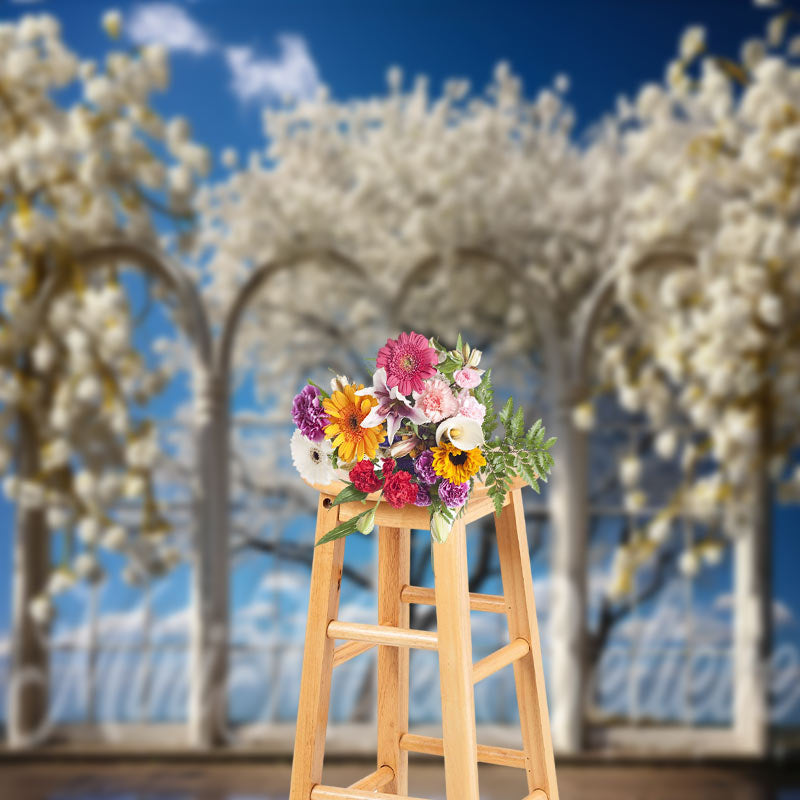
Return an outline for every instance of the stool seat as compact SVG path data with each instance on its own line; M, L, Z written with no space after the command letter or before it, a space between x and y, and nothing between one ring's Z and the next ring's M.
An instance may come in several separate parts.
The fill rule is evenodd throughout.
M317 546L314 552L292 774L289 800L421 800L408 797L408 752L443 755L447 800L479 800L478 761L524 769L529 791L522 800L559 800L557 787L521 491L524 481L516 480L507 494L495 524L504 595L470 593L468 582L466 524L496 511L485 485L476 483L464 514L455 523L446 542L432 542L434 588L410 584L410 530L429 529L429 509L410 506L395 510L376 493L361 501L333 505L333 500L346 485L340 482L314 487L319 493L316 542L337 525L364 511L366 504L376 506L378 546L378 624L350 623L337 619L345 542L344 537ZM323 761L333 668L377 646L378 652L377 769L347 788L322 784ZM507 666L513 666L523 743L521 751L477 744L473 685ZM442 707L442 739L423 736L408 731L409 648L431 649L438 652ZM473 664L470 619L471 610L506 614L510 642ZM435 605L437 620L436 632L409 628L409 604Z
M424 507L408 506L401 509L395 509L384 500L379 501L380 493L374 492L366 496L364 501L356 501L340 504L339 523L353 518L370 507L377 506L375 524L379 526L401 527L405 526L415 530L430 530L429 509ZM494 512L493 502L489 496L487 487L481 481L475 481L462 521L467 524ZM348 485L339 480L326 485L308 484L328 498L334 497ZM514 478L510 490L506 498L506 505L510 500L511 492L527 485L521 478Z

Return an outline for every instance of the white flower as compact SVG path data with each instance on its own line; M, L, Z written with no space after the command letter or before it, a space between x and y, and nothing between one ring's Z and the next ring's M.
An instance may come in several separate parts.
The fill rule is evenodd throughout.
M29 609L29 613L36 623L42 626L46 626L52 621L55 612L53 604L50 598L45 595L39 595L30 602Z
M347 377L343 375L338 375L330 381L331 393L338 391L344 391L345 386L349 385L349 381Z
M670 428L659 433L656 438L654 444L655 452L662 458L666 460L673 457L677 448L677 435L675 431Z
M46 522L51 531L56 531L62 529L69 523L71 516L69 509L63 506L55 505L48 507L46 513Z
M100 533L100 526L98 520L94 517L87 516L82 518L78 524L77 529L77 534L80 540L87 544L92 544L97 541Z
M60 594L68 590L74 586L75 582L75 574L69 570L64 568L58 568L49 577L47 589L48 593L52 596Z
M642 464L639 458L633 455L628 455L621 460L619 468L621 480L624 486L631 487L637 484L641 478L642 468Z
M573 408L572 415L573 423L578 430L585 431L591 430L595 426L596 418L594 406L590 401L586 401L577 405Z
M100 381L95 375L87 375L80 380L76 389L76 397L83 402L90 404L96 404L100 398L102 389Z
M658 517L652 521L648 528L648 536L652 541L660 543L665 541L668 537L671 531L672 525L672 521L666 517Z
M707 545L703 549L703 559L705 563L712 566L721 563L724 553L724 549L720 543L712 543Z
M690 26L684 32L681 38L680 45L680 52L681 58L687 61L692 59L704 49L706 34L705 29L701 26Z
M679 570L685 577L693 577L698 573L700 566L700 560L695 550L693 549L687 549L681 553L678 563Z
M298 429L292 434L290 446L293 464L302 478L311 484L326 485L335 480L335 476L330 459L332 448L328 439L317 444L304 436Z
M626 493L624 497L624 505L626 510L631 513L635 513L642 510L646 504L647 500L647 496L643 490L636 490L631 492Z
M95 475L91 472L87 470L82 470L74 477L74 487L79 496L85 501L90 502L94 497L97 487L97 480Z
M47 339L41 339L34 348L32 354L32 361L37 371L41 372L45 372L49 370L54 362L56 354L55 348L52 343Z
M766 324L775 327L780 326L782 319L782 303L779 296L769 293L761 296L758 302L758 317Z
M98 581L102 576L102 569L99 563L93 554L85 552L78 555L73 562L73 567L77 576L82 579L92 582Z
M457 415L440 423L437 428L435 438L438 446L444 438L459 449L466 451L482 446L485 442L481 424L474 420L461 415Z
M113 39L118 39L122 30L122 16L118 9L112 9L105 12L101 19L101 24L107 35Z
M127 539L127 534L123 525L115 524L108 528L103 535L101 542L102 546L106 549L114 551L121 550L125 544Z

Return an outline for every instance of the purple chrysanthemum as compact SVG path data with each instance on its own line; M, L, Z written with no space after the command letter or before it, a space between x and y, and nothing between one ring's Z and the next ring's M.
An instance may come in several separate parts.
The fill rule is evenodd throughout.
M292 408L292 417L299 430L310 440L316 442L322 441L324 437L324 427L330 423L330 419L323 409L320 390L316 387L309 384L294 398Z
M415 459L414 466L415 471L420 480L429 485L433 484L439 479L432 467L433 459L433 452L429 449L424 451Z
M458 508L464 505L468 498L470 487L469 482L459 483L452 483L447 480L442 480L438 488L439 496L448 508Z
M414 502L415 505L419 507L426 507L431 505L431 499L429 494L428 489L421 485L418 485L417 490L417 496Z

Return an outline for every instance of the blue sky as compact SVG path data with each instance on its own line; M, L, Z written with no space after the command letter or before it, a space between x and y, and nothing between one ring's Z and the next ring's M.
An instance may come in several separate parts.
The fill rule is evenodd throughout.
M172 82L169 90L156 98L156 106L166 115L182 114L191 121L196 139L217 153L230 146L242 154L264 145L259 110L284 93L303 93L324 82L336 98L363 97L384 92L387 67L401 65L408 80L426 73L435 92L447 78L465 77L479 90L488 82L495 64L504 59L523 80L529 94L551 83L557 74L569 75L571 86L567 96L576 108L580 130L613 108L619 94L632 94L644 81L659 80L685 25L699 23L707 26L711 51L735 57L742 39L761 34L768 15L743 0L562 0L558 2L476 2L445 0L349 0L202 0L168 3L109 3L92 0L51 0L0 3L0 19L10 19L44 9L60 17L67 43L83 57L103 57L109 42L99 23L103 11L116 6L124 17L123 43L165 40L172 50ZM800 592L793 574L800 552L798 513L780 510L776 518L775 594L800 618ZM0 633L7 628L10 603L10 552L12 509L0 500ZM242 567L232 596L237 607L257 602L266 562L255 560ZM188 589L186 571L156 592L160 616L179 615L186 601ZM106 589L103 600L110 612L128 609L136 600L118 580ZM146 338L164 331L164 321L155 314L138 334ZM800 643L796 624L782 628L781 637ZM74 620L82 609L78 598L65 613L65 619ZM361 560L369 559L369 551L361 547Z

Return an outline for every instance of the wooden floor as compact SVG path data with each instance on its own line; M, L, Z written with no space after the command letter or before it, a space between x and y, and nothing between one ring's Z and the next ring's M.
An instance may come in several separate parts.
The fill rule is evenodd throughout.
M290 766L283 763L270 764L217 762L209 764L135 761L122 763L38 761L0 761L0 800L285 800L288 793ZM743 765L702 766L692 764L655 766L567 765L557 767L562 800L771 800L800 800L800 775L781 769ZM521 800L526 793L521 776L516 770L501 767L481 766L481 800ZM443 776L440 763L430 760L412 762L409 792L413 796L444 800ZM345 786L370 771L368 764L327 764L324 781L334 785Z

